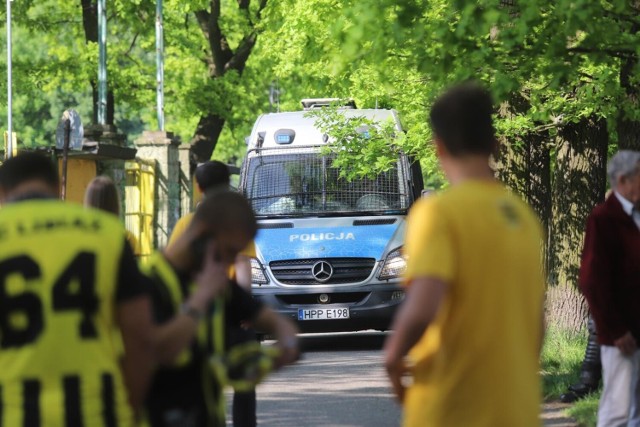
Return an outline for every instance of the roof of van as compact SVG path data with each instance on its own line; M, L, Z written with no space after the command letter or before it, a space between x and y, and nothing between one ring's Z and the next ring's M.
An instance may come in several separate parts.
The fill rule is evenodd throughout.
M307 111L298 111L294 112L271 113L262 115L257 119L248 142L248 149L257 148L259 136L263 138L262 148L289 147L299 146L320 145L327 142L321 131L314 126L315 118L311 117L305 117L310 113ZM378 109L339 109L338 111L348 117L359 117L363 116L368 119L378 122L383 122L387 120L393 120L398 130L402 130L400 124L396 110ZM276 132L281 133L284 131L294 131L293 141L285 144L276 142Z

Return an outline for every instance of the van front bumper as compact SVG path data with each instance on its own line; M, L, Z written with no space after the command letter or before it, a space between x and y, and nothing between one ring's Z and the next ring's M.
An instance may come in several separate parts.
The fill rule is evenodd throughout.
M397 284L383 283L373 285L326 290L318 289L293 289L268 286L252 288L254 298L266 304L280 314L296 322L302 333L323 332L346 332L373 329L382 331L388 330L397 308L404 298L404 290ZM301 310L324 310L333 308L340 309L349 308L349 319L334 318L330 319L306 320L301 318Z

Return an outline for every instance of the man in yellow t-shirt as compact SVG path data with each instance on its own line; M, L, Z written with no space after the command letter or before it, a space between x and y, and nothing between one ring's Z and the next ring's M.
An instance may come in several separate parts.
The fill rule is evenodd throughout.
M218 161L209 161L199 165L196 169L195 174L196 184L200 193L204 195L209 192L218 188L222 188L227 189L230 182L228 167L223 163ZM230 267L229 272L229 277L236 280L240 286L251 294L251 274L250 259L255 256L255 245L252 240L247 247L238 254L235 264ZM173 229L167 246L171 246L185 231L193 219L194 212L185 215L179 219Z
M430 115L437 155L451 186L440 194L430 196L416 203L409 214L405 252L408 257L406 277L407 296L393 323L394 332L385 343L385 364L394 389L404 407L404 426L481 427L538 426L541 397L539 371L539 355L543 334L543 311L544 285L542 263L542 229L531 209L496 180L489 166L489 157L497 149L492 120L492 103L490 95L477 85L468 83L450 89L434 103ZM414 379L407 388L402 377L409 372Z

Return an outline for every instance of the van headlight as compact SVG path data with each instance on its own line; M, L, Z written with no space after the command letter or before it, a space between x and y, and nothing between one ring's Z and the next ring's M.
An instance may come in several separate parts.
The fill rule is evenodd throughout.
M251 258L251 278L252 284L261 285L269 283L269 281L265 274L264 269L260 262L255 258Z
M403 275L406 270L406 256L402 254L402 247L399 247L390 252L387 256L382 267L380 275L377 277L381 280L387 280L397 278Z

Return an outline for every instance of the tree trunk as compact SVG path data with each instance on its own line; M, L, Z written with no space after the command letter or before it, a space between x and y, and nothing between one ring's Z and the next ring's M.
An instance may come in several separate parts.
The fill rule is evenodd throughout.
M546 233L549 234L551 219L551 184L550 147L547 143L549 136L547 130L539 133L529 133L518 140L512 141L503 138L500 142L500 152L496 170L498 178L527 201L537 214ZM513 96L511 102L501 104L499 114L506 119L519 112L524 113L529 107L523 97Z
M222 131L225 123L225 119L219 115L213 114L209 114L201 116L194 135L191 141L191 151L196 163L206 161L210 159L220 134Z
M558 148L553 178L551 238L549 248L549 258L548 283L550 287L547 297L547 318L549 323L571 331L583 330L586 326L587 314L587 306L577 287L577 282L586 218L596 204L603 201L606 187L606 165L608 141L608 132L605 120L600 118L589 118L577 123L570 123L560 130L557 138Z

